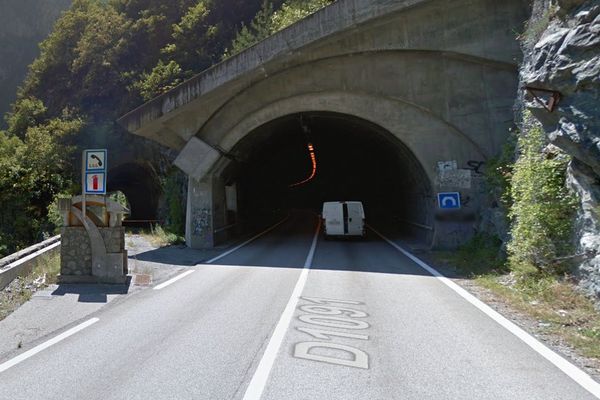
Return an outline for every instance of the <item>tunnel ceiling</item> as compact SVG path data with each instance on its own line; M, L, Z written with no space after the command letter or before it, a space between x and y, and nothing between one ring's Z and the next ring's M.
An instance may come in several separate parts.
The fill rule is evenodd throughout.
M312 208L318 211L323 201L348 200L363 200L370 215L392 213L400 217L410 215L424 223L429 218L428 204L424 199L430 196L429 182L421 166L409 150L388 132L367 121L347 115L332 113L301 113L287 116L270 122L252 132L234 148L231 155L239 162L233 164L235 171L230 180L238 183L242 208L248 213L291 208ZM314 179L295 187L290 186L311 176L312 166L307 143L312 143L315 149L317 169Z

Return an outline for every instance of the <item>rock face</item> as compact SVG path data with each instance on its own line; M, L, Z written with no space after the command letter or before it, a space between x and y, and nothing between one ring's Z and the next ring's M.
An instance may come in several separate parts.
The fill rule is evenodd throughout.
M51 30L52 26L61 13L70 6L72 0L2 0L0 4L0 117L8 110L11 102L15 100L17 87L22 83L27 71L27 67L39 53L38 43L44 39ZM0 128L5 122L0 118Z
M579 254L586 254L577 267L582 286L592 293L600 296L600 255L600 234L598 217L600 193L600 0L560 0L553 2L546 0L538 0L534 6L534 18L529 25L530 31L541 31L540 37L531 38L529 45L525 45L525 60L522 70L522 80L526 86L560 92L560 101L552 113L537 100L529 98L526 105L543 125L550 141L572 156L574 160L569 170L569 184L581 199L581 208L576 225L576 237ZM548 92L537 92L542 102L553 94Z
M600 256L598 253L600 249L600 222L598 216L600 200L600 186L598 183L598 176L592 171L590 167L575 159L570 165L568 177L568 185L577 193L581 200L581 208L576 223L576 238L578 243L579 251L582 255L582 259L578 263L577 270L580 280L580 285L591 294L600 295Z

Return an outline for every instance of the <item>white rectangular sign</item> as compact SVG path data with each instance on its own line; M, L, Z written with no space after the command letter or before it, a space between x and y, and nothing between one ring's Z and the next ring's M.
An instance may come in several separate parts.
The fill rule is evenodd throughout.
M452 160L450 161L438 161L438 172L446 171L451 170L455 170L458 168L458 164L456 160Z
M106 171L107 151L106 149L94 149L92 150L84 150L85 172L94 171Z
M85 177L85 194L106 194L106 172L86 172Z
M467 189L471 189L471 175L472 171L468 169L457 169L455 170L448 170L440 171L438 178L439 186L453 188Z

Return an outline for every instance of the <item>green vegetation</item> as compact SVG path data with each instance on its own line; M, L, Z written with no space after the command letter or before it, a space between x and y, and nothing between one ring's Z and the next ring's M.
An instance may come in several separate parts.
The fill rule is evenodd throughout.
M82 119L66 112L57 117L48 117L46 108L37 99L25 98L20 103L20 107L8 116L9 127L6 132L0 131L0 211L0 255L15 251L43 238L43 233L53 231L55 227L47 217L47 208L57 194L69 189L73 181L72 163L73 147L70 143L85 123Z
M560 262L560 258L571 254L573 250L571 240L577 200L569 191L565 184L566 178L566 171L570 158L557 148L548 149L544 133L539 124L527 117L529 129L519 136L518 143L519 157L515 163L509 191L512 202L509 214L512 223L511 232L511 239L508 245L508 263L511 269L520 279L537 278L547 274L558 275L568 272L568 266Z
M185 238L182 236L172 232L157 223L156 225L151 226L150 231L143 231L138 234L143 237L153 245L159 247L163 247L172 245L177 244L185 243Z
M187 176L174 168L172 168L167 174L162 183L167 208L167 212L165 224L168 231L172 232L177 235L183 235L185 230L185 210L182 208L185 203L182 188Z
M510 195L510 187L514 169L514 162L518 136L514 132L510 132L507 140L502 149L501 153L496 157L490 159L486 162L484 178L487 191L497 203L505 209L509 209L512 204L512 199Z
M330 0L295 0L266 2L259 0L179 0L168 2L161 0L74 0L70 9L57 21L51 34L40 46L41 53L31 66L10 113L6 117L7 129L0 134L0 257L53 234L61 219L52 204L59 196L78 193L78 149L103 146L110 140L126 133L113 122L120 116L146 101L176 86L184 80L220 61L229 46L236 52L328 4ZM168 212L168 229L178 234L183 230L182 211L177 195L168 196L167 202L173 209ZM178 193L167 176L164 189Z
M231 55L238 53L277 32L306 17L324 7L334 2L336 0L288 0L283 3L279 9L275 9L272 2L268 1L264 2L262 8L251 22L250 25L243 25L233 41L229 50L225 52L225 57Z
M518 283L507 281L506 276L484 275L475 279L478 284L490 290L516 309L534 318L543 332L557 335L564 339L567 343L576 348L585 356L600 359L600 315L591 300L576 290L573 283L550 276L534 280L522 281Z
M477 235L452 256L457 265L462 265L461 256L475 255L476 261L466 269L467 274L476 275L494 270L510 270L519 281L537 281L550 276L560 276L568 272L569 266L562 261L569 258L573 251L572 238L574 221L578 202L576 197L566 186L566 173L570 158L559 149L549 145L541 126L529 115L525 115L525 131L509 139L500 156L488 162L485 172L486 187L493 196L506 209L510 224L510 238L507 244L508 259L503 259L500 250L502 243L499 239L482 234Z
M556 14L559 8L556 4L550 4L547 9L546 8L538 18L532 18L528 23L525 32L519 37L523 42L527 44L532 45L541 39L541 37L544 32L548 27L552 19Z

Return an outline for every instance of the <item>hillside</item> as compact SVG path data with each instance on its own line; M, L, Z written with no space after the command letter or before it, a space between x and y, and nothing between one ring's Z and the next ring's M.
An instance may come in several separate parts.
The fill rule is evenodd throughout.
M26 75L28 65L36 58L39 53L38 43L50 32L54 23L63 11L67 9L72 0L3 0L0 4L0 60L0 114L2 115L9 110L9 105L16 99L16 90ZM3 127L4 121L0 117L0 123Z

